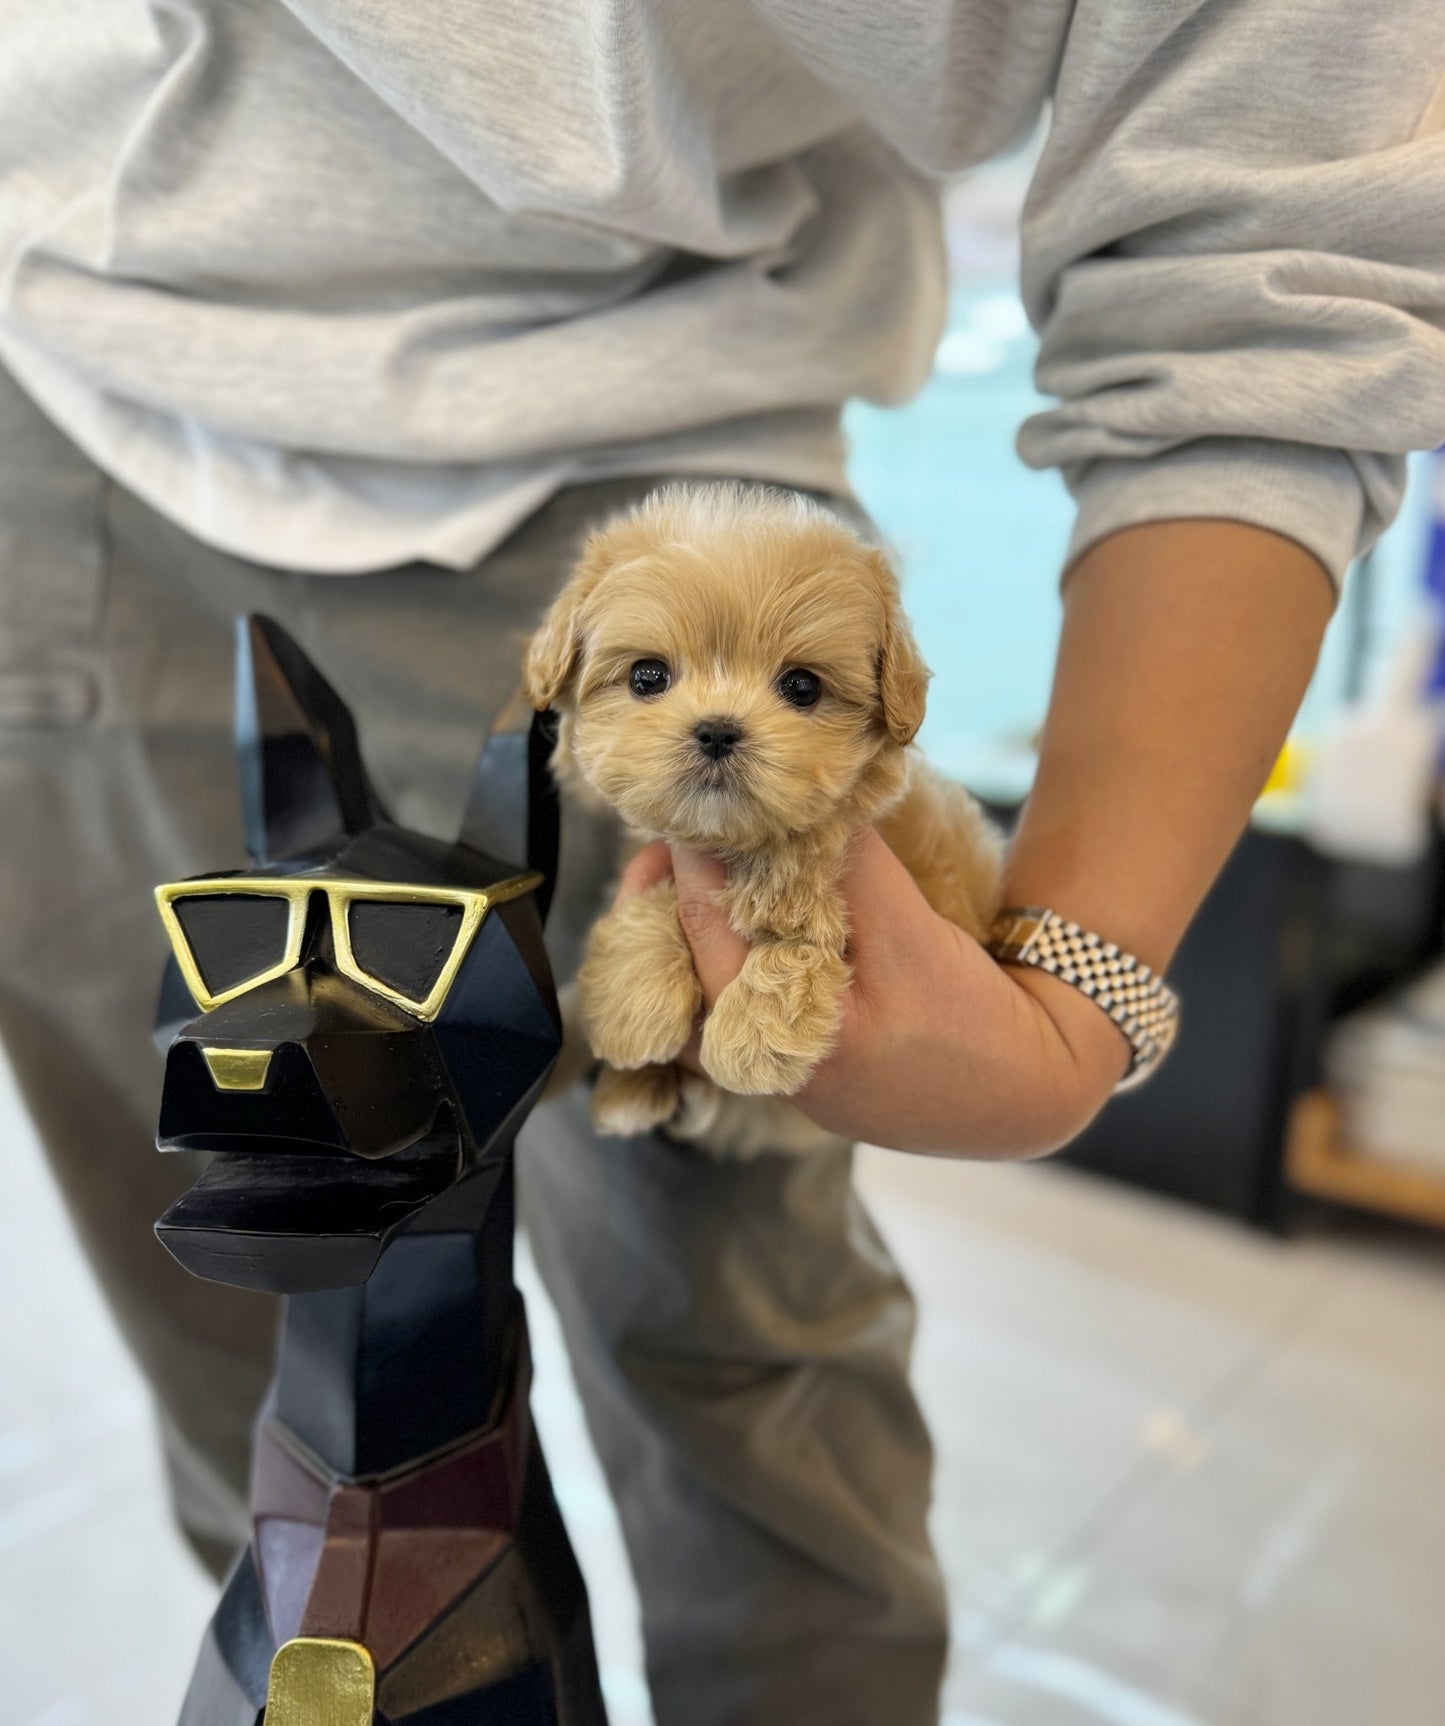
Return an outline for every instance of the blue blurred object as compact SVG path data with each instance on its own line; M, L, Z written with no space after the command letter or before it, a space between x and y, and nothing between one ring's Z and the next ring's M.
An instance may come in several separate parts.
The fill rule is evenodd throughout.
M1024 763L1045 709L1060 613L1056 587L1072 519L1072 504L1058 476L1032 472L1015 456L1013 442L1019 423L1042 403L1030 379L1036 345L1011 282L957 286L932 379L912 404L893 411L855 404L847 415L853 484L901 563L908 609L935 677L922 742L937 764L989 794L1009 770L1000 755Z
M1031 383L1036 344L1009 276L959 282L951 294L949 323L928 385L906 408L885 410L854 403L847 415L853 484L901 563L908 609L935 677L921 741L934 761L983 795L1007 802L1022 797L1033 777L1032 740L1044 717L1059 626L1058 582L1074 509L1059 476L1029 471L1014 453L1014 438L1023 419L1045 403ZM1373 557L1370 584L1348 582L1295 730L1301 738L1314 738L1347 694L1355 666L1367 684L1417 602L1429 512L1428 456L1412 458L1412 482L1401 519L1381 541ZM1445 526L1437 525L1434 556L1445 595Z
M1435 451L1430 459L1429 486L1430 505L1428 534L1424 562L1424 584L1435 627L1436 648L1426 687L1427 696L1437 698L1445 696L1445 449Z

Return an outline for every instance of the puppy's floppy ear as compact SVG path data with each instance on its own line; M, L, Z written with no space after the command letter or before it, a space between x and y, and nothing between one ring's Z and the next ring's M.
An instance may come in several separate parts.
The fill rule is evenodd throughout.
M528 701L539 711L552 706L570 679L582 646L579 613L586 594L578 591L578 582L575 576L552 605L541 625L528 642L523 661L523 690Z
M883 633L878 653L879 695L885 724L894 742L901 746L910 743L922 724L925 712L927 686L931 675L922 658L902 606L897 579L882 552L873 552L872 561L879 581L884 617Z
M583 644L582 614L595 589L618 560L616 528L605 528L591 533L570 578L526 646L523 669L523 690L527 698L538 711L553 705L571 681Z

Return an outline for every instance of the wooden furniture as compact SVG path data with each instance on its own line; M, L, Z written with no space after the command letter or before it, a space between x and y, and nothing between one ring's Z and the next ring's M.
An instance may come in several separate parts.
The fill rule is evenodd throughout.
M1284 1166L1291 1188L1325 1200L1395 1216L1445 1229L1445 1177L1370 1153L1368 1149L1347 1144L1340 1135L1338 1102L1324 1089L1313 1089L1298 1096L1291 1110Z
M1445 857L1438 838L1425 859L1404 870L1349 864L1322 857L1296 834L1255 824L1246 832L1194 921L1169 974L1183 1001L1180 1040L1150 1084L1114 1100L1064 1155L1070 1162L1282 1232L1291 1225L1300 1193L1320 1194L1322 1158L1305 1151L1306 1180L1297 1180L1284 1155L1298 1100L1320 1088L1323 1048L1335 1018L1402 984L1437 956L1445 929ZM1359 1169L1351 1165L1327 1197L1357 1204Z

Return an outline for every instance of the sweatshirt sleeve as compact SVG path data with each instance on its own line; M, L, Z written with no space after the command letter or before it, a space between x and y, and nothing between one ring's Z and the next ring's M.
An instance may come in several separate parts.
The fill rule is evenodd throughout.
M1238 519L1290 536L1318 556L1336 580L1392 519L1403 493L1405 452L1445 443L1445 7L1436 0L1396 0L1378 7L1342 0L1078 0L1057 72L1051 125L1023 214L1023 295L1041 342L1036 381L1055 404L1024 423L1018 449L1029 466L1060 468L1079 506L1070 560L1119 527L1182 516Z

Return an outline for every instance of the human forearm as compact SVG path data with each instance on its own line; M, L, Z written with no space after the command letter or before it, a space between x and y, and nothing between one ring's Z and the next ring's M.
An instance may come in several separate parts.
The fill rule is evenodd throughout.
M1288 539L1232 521L1152 523L1113 534L1082 557L1066 582L1064 625L1036 783L1010 851L1005 882L1008 903L1048 902L1162 969L1242 829L1287 733L1313 669L1333 603L1332 587L1316 559Z
M1318 561L1294 542L1260 529L1229 521L1174 521L1129 528L1098 543L1074 567L1065 586L1065 619L1037 778L1006 865L1005 903L1046 904L1162 970L1245 824L1309 681L1333 604L1333 588ZM1030 972L1028 985L1063 1021L1085 1060L1116 1061L1121 1039L1099 1012L1064 986Z

